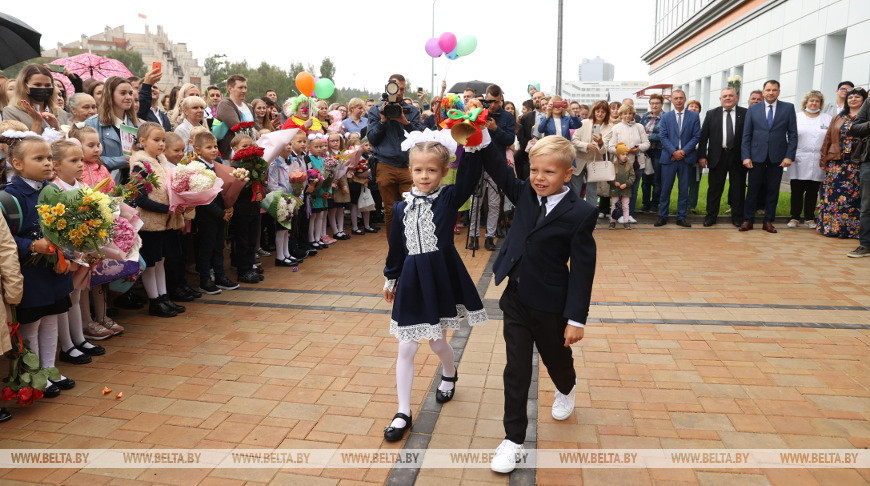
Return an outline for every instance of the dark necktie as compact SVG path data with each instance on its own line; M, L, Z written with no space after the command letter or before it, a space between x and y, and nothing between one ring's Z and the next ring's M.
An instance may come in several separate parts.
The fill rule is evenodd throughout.
M732 120L731 115L731 108L726 111L726 148L730 149L733 148L734 136L734 129Z
M547 207L546 209L547 201L547 197L541 197L540 208L536 221L535 226L539 225L545 218L547 213Z
M768 105L769 110L767 115L767 119L768 127L771 128L773 123L773 116L774 118L773 111L773 105L771 104L772 105Z
M681 150L681 137L682 121L682 117L683 113L680 111L681 112L677 112L678 134L678 149Z

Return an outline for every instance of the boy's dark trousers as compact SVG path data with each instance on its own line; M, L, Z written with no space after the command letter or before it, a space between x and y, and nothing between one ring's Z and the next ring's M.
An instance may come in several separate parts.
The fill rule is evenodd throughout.
M255 257L257 238L260 232L260 209L259 202L250 201L252 194L251 190L246 189L240 192L239 198L234 205L233 215L230 222L233 241L233 252L232 259L237 267L238 274L242 275L251 271L255 262Z
M196 269L200 276L200 284L211 280L210 271L214 270L215 280L225 276L223 260L224 234L225 223L222 218L204 214L196 216L198 230L196 244Z
M564 334L567 323L567 319L561 315L534 310L520 302L516 281L509 278L507 287L498 304L503 312L503 334L506 346L506 363L504 371L504 418L505 438L519 444L524 442L528 425L527 404L533 369L533 345L537 346L539 354L551 378L559 391L567 395L575 385L576 379L571 348L564 346Z

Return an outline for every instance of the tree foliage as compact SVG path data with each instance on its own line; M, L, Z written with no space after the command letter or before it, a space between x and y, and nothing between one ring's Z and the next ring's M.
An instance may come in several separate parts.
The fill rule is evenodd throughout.
M134 76L143 77L148 70L146 67L140 52L129 50L112 49L105 52L104 57L115 59L123 63Z
M213 83L223 88L226 80L230 75L239 74L247 78L248 92L248 101L264 96L267 90L273 90L277 93L279 102L300 94L295 86L295 78L301 72L306 71L317 77L333 79L336 69L334 64L328 56L322 60L319 71L311 64L306 66L299 62L290 63L290 70L285 70L275 65L263 62L258 67L251 67L245 62L230 62L224 54L218 54L206 58L204 62L204 72L211 77ZM366 98L375 97L375 93L367 93L360 89L337 87L334 94L326 101L346 104L348 100L354 97Z

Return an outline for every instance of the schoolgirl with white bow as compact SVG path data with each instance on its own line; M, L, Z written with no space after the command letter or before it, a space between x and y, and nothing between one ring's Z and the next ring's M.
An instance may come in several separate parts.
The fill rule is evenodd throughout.
M442 366L441 381L435 399L440 403L450 402L454 395L454 385L458 377L452 348L445 338L447 329L458 329L461 318L466 318L471 326L487 321L487 316L476 288L455 247L453 230L457 209L469 198L482 173L481 147L468 148L462 156L454 185L441 185L442 179L447 174L450 157L457 149L449 131L427 131L407 134L401 148L409 151L409 167L413 184L411 191L394 204L392 225L389 237L389 250L384 271L385 280L384 299L393 304L390 332L399 339L396 373L398 412L383 433L387 441L400 441L412 423L410 404L414 369L414 358L421 339L427 339L432 350L439 356Z

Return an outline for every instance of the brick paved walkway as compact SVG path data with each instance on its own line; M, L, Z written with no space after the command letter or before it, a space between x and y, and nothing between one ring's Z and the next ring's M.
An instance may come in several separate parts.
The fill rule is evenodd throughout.
M855 242L823 238L808 230L782 230L775 236L759 231L742 234L730 228L662 228L640 225L634 232L597 230L599 257L590 322L584 341L574 347L578 379L577 412L563 424L549 417L554 388L542 366L531 397L541 399L528 446L553 448L870 448L870 291L870 261L844 258ZM79 384L59 397L30 407L11 406L15 419L0 426L0 448L402 448L382 441L382 430L395 410L393 367L396 343L387 331L389 308L378 295L386 246L383 232L339 243L303 264L297 273L267 266L267 281L189 304L187 313L175 319L156 319L130 312L117 319L128 328L125 336L104 342L108 352L88 365L61 368ZM502 477L485 469L400 471L385 469L137 469L81 470L19 469L0 471L2 484L287 484L410 484L472 483L477 484L683 484L862 485L870 482L869 471L852 469L635 469L529 470ZM485 267L491 253L483 251L473 258L463 250L468 266L496 320L453 338L462 353L456 399L441 409L430 396L439 361L425 345L419 349L413 397L415 429L406 447L495 449L501 438L503 343L496 301L500 294ZM121 401L100 393L104 385L125 394Z

